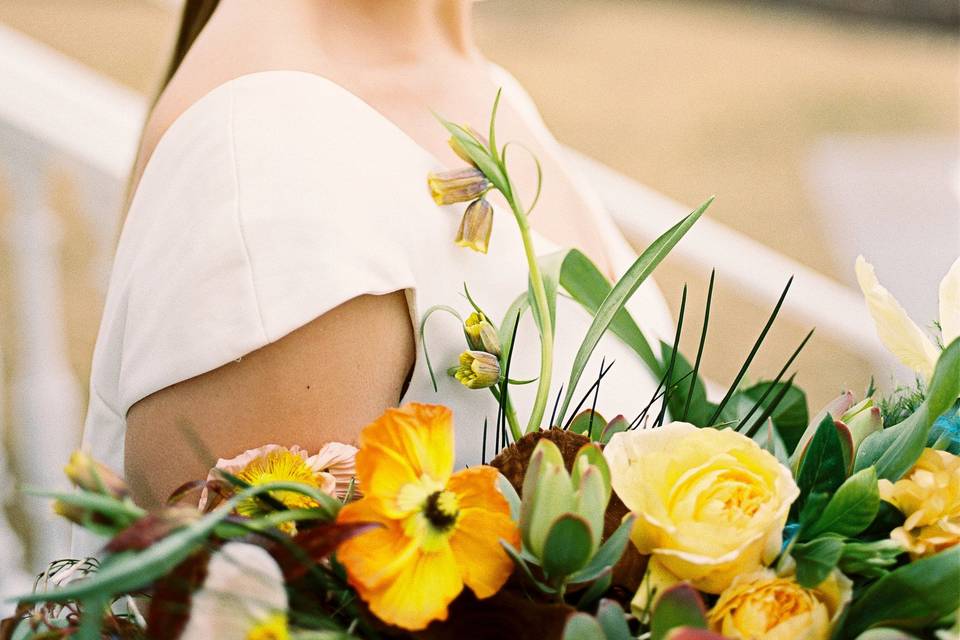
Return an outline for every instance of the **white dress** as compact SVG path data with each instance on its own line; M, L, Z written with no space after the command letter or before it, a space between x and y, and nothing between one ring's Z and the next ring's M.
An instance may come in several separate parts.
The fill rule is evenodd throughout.
M315 74L292 71L268 71L242 76L214 89L184 112L162 136L141 178L118 246L94 357L84 443L97 458L122 471L126 413L135 402L159 390L225 365L280 338L344 302L359 295L406 291L414 328L424 310L437 303L459 307L465 318L470 310L461 293L466 281L474 298L498 322L526 284L527 269L516 225L508 211L497 212L488 256L453 245L463 206L437 207L429 197L426 174L443 166L395 125L347 90ZM466 389L444 373L465 347L461 328L453 317L436 313L427 325L427 342L439 379L439 391L433 390L420 344L412 379L403 401L444 403L454 410L458 465L480 463L483 419L496 420L496 403L488 391ZM631 417L649 400L656 382L632 351L611 335L598 346L581 384L581 393L593 382L602 357L616 362L599 393L598 410L609 418L619 413ZM571 362L591 319L578 304L562 296L558 299L554 394L569 373ZM651 341L671 334L669 313L653 281L646 282L629 306ZM535 378L539 361L539 340L528 312L519 331L510 378ZM562 153L517 82L498 68L506 96L550 150ZM605 213L600 217L606 251L621 274L636 257ZM510 388L521 419L528 415L536 384ZM558 248L536 235L537 253L545 254ZM264 427L263 443L273 440L268 426ZM583 193L596 208L597 197ZM240 451L218 451L228 458ZM491 431L487 452L494 450Z

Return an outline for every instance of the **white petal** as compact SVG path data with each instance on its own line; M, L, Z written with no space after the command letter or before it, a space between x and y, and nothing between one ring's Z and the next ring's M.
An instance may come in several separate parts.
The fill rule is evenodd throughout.
M203 587L192 596L190 618L180 640L208 640L213 637L222 640L245 640L251 628L275 612L285 612L289 606L280 568L266 550L256 545L232 542L225 545L212 557L208 567L208 574Z
M926 335L909 317L903 308L888 290L883 287L877 279L873 266L862 257L858 256L856 263L856 276L876 326L877 333L882 343L904 364L919 373L924 379L929 380L939 355L938 349Z
M942 332L944 346L947 346L960 336L960 257L957 258L942 281L939 288L940 314L939 320Z

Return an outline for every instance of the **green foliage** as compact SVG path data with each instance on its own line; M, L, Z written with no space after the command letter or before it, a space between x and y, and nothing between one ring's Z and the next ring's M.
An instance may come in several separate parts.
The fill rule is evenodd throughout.
M587 409L576 415L570 422L566 428L572 432L585 435L590 434L591 439L597 439L606 427L607 423L603 416L593 410Z
M928 441L928 436L935 421L952 407L960 395L960 337L945 348L941 354L932 376L925 400L915 412L902 422L881 432L875 433L864 440L857 454L856 463L857 470L874 465L880 478L896 481L912 467L921 454Z
M925 391L923 383L918 379L912 387L900 386L888 396L880 397L877 402L886 428L900 423L916 412L925 399Z
M598 307L591 325L583 339L575 357L563 400L560 406L558 421L562 422L587 363L602 335L606 332L614 318L623 308L626 302L703 214L712 202L711 198L658 238L646 249L613 287L602 303Z
M960 601L960 547L953 547L936 555L911 562L882 577L865 590L851 605L843 627L843 637L854 637L870 628L883 626L910 629L922 629L955 612Z
M548 531L543 548L542 565L549 578L568 576L583 568L590 559L592 552L592 535L590 523L581 516L570 513L565 513L558 517L553 523Z
M702 599L697 591L687 584L683 583L669 588L660 595L653 610L651 618L651 640L664 640L673 629L680 627L707 628L706 617L706 609Z
M847 537L854 537L868 527L877 515L880 501L875 468L869 467L848 478L833 495L817 519L810 525L804 528L804 539L812 539L824 534L834 534Z
M680 352L674 352L672 345L661 341L661 357L663 362L674 362L669 379L664 381L665 387L672 390L668 396L668 407L673 418L687 422L699 427L709 426L707 422L715 409L716 405L708 401L704 382L699 375L694 376L693 366L689 362Z
M798 543L793 546L791 554L796 562L796 574L797 582L802 586L808 588L814 588L824 581L838 564L843 551L844 544L842 539L835 537L823 537L804 543Z
M819 425L813 438L801 458L796 480L800 490L800 496L794 504L792 510L795 514L801 511L808 496L814 493L833 493L845 480L847 467L844 458L840 439L832 417L827 415Z

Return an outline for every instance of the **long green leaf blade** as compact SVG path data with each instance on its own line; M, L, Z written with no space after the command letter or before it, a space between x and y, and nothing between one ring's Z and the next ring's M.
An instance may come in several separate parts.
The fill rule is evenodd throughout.
M641 255L614 286L598 309L593 321L575 357L566 392L559 414L558 421L562 422L587 363L594 350L616 315L641 284L648 277L679 241L699 219L713 201L712 197L694 211L654 241Z

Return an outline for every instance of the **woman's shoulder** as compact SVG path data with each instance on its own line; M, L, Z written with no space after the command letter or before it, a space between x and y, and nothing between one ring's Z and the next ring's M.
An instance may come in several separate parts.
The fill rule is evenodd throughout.
M182 114L161 138L136 189L117 251L95 359L94 383L118 413L149 393L221 365L276 340L348 300L366 294L381 294L417 287L417 247L430 240L431 224L440 214L429 198L425 178L434 160L370 108L322 78L305 73L280 71L245 75L216 88Z

